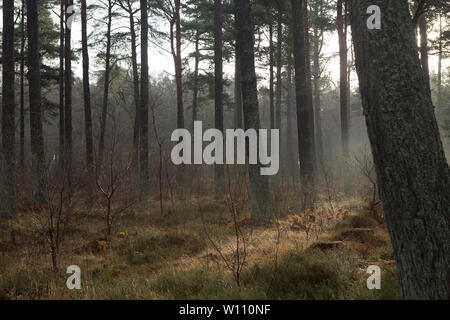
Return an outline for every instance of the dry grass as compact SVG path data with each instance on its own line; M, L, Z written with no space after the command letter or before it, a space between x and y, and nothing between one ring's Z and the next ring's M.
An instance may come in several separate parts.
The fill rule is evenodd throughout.
M268 299L356 299L401 298L395 272L389 238L384 227L368 217L353 214L349 218L331 226L320 234L318 239L324 241L339 238L345 242L344 248L327 251L312 248L315 240L307 240L305 232L291 228L292 224L287 213L280 215L286 217L271 225L259 225L251 222L244 210L238 221L243 233L248 240L247 257L242 273L242 283L238 287L217 252L212 246L205 232L215 241L225 258L235 254L234 222L225 206L210 199L191 202L180 202L166 208L166 215L159 215L157 202L150 210L136 209L120 217L113 229L113 236L107 242L104 238L104 224L100 215L93 213L80 215L80 223L70 229L62 247L58 272L53 273L46 245L33 231L32 224L28 216L24 215L13 223L3 224L0 236L0 298L5 299ZM380 264L383 270L382 289L376 292L368 290L365 286L366 275L365 270L369 262ZM73 291L67 289L65 283L67 276L64 270L70 265L78 265L82 272L82 289ZM354 228L371 228L375 231L365 238L354 237ZM199 217L198 203L202 203L203 220Z

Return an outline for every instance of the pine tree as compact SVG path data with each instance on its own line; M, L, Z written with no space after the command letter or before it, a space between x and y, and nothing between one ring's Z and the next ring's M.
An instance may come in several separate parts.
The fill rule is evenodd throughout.
M448 204L450 203L450 172L443 148L430 94L424 79L418 53L413 23L410 14L407 0L350 0L351 24L362 100L379 186L379 192L396 259L398 272L404 298L409 299L450 299L450 289L448 285L450 267L450 213ZM366 12L369 5L378 5L383 13L381 30L369 30L366 25L367 16Z

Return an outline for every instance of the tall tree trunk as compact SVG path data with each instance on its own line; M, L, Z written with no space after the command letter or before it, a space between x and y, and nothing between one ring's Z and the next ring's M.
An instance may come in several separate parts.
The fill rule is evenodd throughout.
M199 81L199 71L200 53L199 48L200 34L199 30L196 31L195 42L195 52L194 81L193 92L192 113L192 128L194 128L194 122L197 121L198 117L198 103Z
M277 55L276 59L277 69L276 92L276 128L281 130L281 121L282 89L282 43L283 39L282 34L283 30L282 29L283 9L282 4L284 3L280 0L277 3L278 8L277 19Z
M175 26L175 46L172 50L174 56L175 70L176 76L177 98L177 128L184 128L184 116L183 99L182 76L182 69L181 46L181 21L180 14L181 7L180 0L174 0L175 2L174 22Z
M298 171L298 163L297 159L295 155L294 140L293 141L294 134L293 121L295 114L295 110L293 110L293 102L294 98L293 94L292 71L292 53L289 49L287 60L287 86L288 88L286 105L287 113L286 122L287 120L286 135L286 144L288 167L288 174L292 177L297 169Z
M254 46L254 35L253 20L250 0L236 0L235 14L237 33L237 49L240 60L242 85L244 119L245 129L253 129L258 130L260 127L260 122L257 91L257 83L255 67ZM261 164L253 165L248 164L248 170L250 182L252 208L251 213L252 218L259 221L272 221L274 217L270 194L269 185L267 177L260 175ZM247 147L247 154L249 150Z
M450 245L450 172L445 156L434 112L430 94L426 86L418 54L413 25L408 6L408 0L350 0L351 23L362 101L379 184L379 191L397 262L397 268L404 298L409 299L449 299ZM367 15L366 10L369 5L378 5L383 13L383 27L379 30L368 30L366 26Z
M45 185L45 164L44 141L41 114L41 83L40 68L39 45L39 34L38 13L37 2L33 0L27 0L27 25L28 47L28 68L29 90L30 116L30 127L33 176L32 175L33 195L33 201L42 203L45 199L44 195Z
M64 102L64 62L65 48L64 44L65 38L65 0L60 0L60 37L59 60L59 159L61 168L64 168L65 150L64 144L65 134L65 117L64 113L65 109Z
M306 50L304 29L304 4L303 0L292 0L292 9L294 44L295 78L296 90L297 120L300 169L301 185L301 207L304 209L312 207L314 203L314 173L315 169L314 160L315 156L314 143L314 123L312 107L308 99L308 93L306 57Z
M25 14L26 16L25 0L22 0L21 15L21 38L20 61L20 165L20 171L23 178L22 181L25 181L26 174L25 157L25 83L25 41L26 37L25 32Z
M222 30L222 0L214 0L214 55L215 77L215 128L224 134L223 98L223 73ZM224 170L224 164L215 164L215 198L220 199L224 194L225 189Z
M439 17L439 30L438 57L438 61L437 82L437 114L440 115L442 99L442 70L443 52L443 48L442 39L443 35L442 26L442 15L440 12Z
M147 0L140 0L141 14L141 78L140 111L140 144L139 154L140 162L140 196L142 200L148 200L150 191L149 184L149 159L148 134L149 104L149 76L148 53L148 33L149 29L148 22Z
M139 149L139 115L140 101L139 78L137 56L137 41L136 31L135 27L134 14L131 1L127 0L127 5L126 9L129 15L129 24L131 39L131 56L133 79L133 88L135 108L135 118L133 136L133 163L135 168L138 169Z
M276 121L275 116L275 112L274 89L274 55L273 32L273 26L271 22L269 25L269 75L270 73L269 80L269 88L270 110L270 127L271 129L275 129Z
M343 158L342 165L344 185L344 190L348 190L349 181L347 173L345 160L349 158L349 112L347 95L348 91L347 84L347 65L348 67L347 58L347 30L345 20L346 19L343 4L343 0L337 0L337 29L339 45L340 71L340 110L341 130L342 150Z
M73 5L73 0L66 0L65 14L66 18L65 37L65 107L64 115L65 119L64 126L65 136L64 143L65 151L64 168L66 176L66 181L68 193L72 194L72 158L73 154L72 145L72 79L71 58L72 54L71 45L71 29L67 22L70 17L74 12L69 12L68 8Z
M242 98L242 86L240 74L241 74L240 60L237 49L235 47L235 86L234 90L235 110L235 127L238 128L243 128L243 119Z
M316 139L317 161L318 167L321 167L323 164L323 146L322 131L321 108L321 97L320 78L321 76L320 55L323 43L323 31L318 28L317 22L314 26L314 32L313 45L314 49L313 56L313 72L314 94L314 99L315 127L316 133L315 137ZM316 15L322 14L322 3L318 4L320 6L316 6Z
M305 49L305 56L306 60L305 64L306 70L307 92L308 109L311 110L310 118L309 120L312 125L313 133L312 141L313 145L314 155L313 159L314 165L316 165L315 142L314 108L313 103L312 75L311 66L310 47L309 24L308 4L308 0L304 0L303 3L304 25Z
M88 182L88 193L91 203L92 201L92 194L94 190L94 161L93 140L92 125L91 102L90 94L89 73L89 56L88 52L87 29L87 11L86 0L81 0L81 11L82 33L82 45L83 67L83 84L84 104L85 126L86 157L87 174Z
M431 93L430 84L429 59L428 50L428 39L427 22L425 13L419 17L418 23L420 34L420 54L423 73L425 79L425 83L427 87L427 88Z
M174 15L170 25L171 52L173 57L175 69L175 74L177 97L177 128L185 128L184 119L183 92L182 83L182 69L181 46L181 16L180 18L181 5L180 0L174 0ZM185 169L184 165L179 165L176 171L177 181L177 185L183 196L184 177L185 175Z
M15 80L14 67L14 0L3 0L3 32L2 55L2 124L1 132L2 136L1 160L2 164L2 190L1 197L2 203L0 207L0 218L14 218L16 215L16 172L15 163L16 159L15 154L15 91L14 84Z
M108 0L108 17L106 39L107 41L106 45L105 64L104 85L103 100L101 122L100 134L99 147L99 158L98 156L99 165L102 165L103 161L105 144L106 129L107 121L108 108L109 92L110 83L111 53L111 40L112 18L112 7L113 5L112 0Z

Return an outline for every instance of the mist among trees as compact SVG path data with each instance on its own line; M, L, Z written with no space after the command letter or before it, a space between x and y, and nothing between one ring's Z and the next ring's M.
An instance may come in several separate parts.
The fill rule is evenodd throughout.
M0 251L0 298L11 299L383 299L448 299L450 295L450 174L447 160L450 144L450 5L442 0L100 0L2 0L1 60ZM266 164L249 162L252 150L247 143L245 164L174 164L171 155L176 142L171 139L175 129L186 129L193 135L196 121L201 121L203 130L216 129L225 134L225 130L279 130L279 172L271 177L260 174ZM70 291L62 283L69 265L78 265L83 274L83 289ZM366 288L367 266L376 264L382 268L383 289L371 291ZM380 20L379 28L370 28L369 18ZM218 141L211 141L198 146L207 149ZM380 8L380 17L368 7Z

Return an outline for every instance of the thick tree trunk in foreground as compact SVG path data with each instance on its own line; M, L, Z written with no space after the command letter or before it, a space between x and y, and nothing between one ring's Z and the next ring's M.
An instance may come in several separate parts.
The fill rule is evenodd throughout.
M92 121L90 89L89 78L89 60L87 36L87 12L86 0L81 0L81 11L82 33L82 45L83 67L83 85L84 105L85 127L86 156L87 176L87 187L88 197L92 200L92 194L94 190L94 155L93 144Z
M379 190L396 258L399 276L404 298L409 299L450 299L449 277L450 269L450 177L449 168L445 157L429 91L425 83L418 54L413 25L406 0L350 0L351 21L356 58L356 65L359 78L363 105L379 183ZM369 5L379 5L382 14L382 30L369 30L366 26L367 16L366 11Z
M140 165L140 196L142 200L148 200L150 191L149 184L149 177L148 132L148 125L149 111L148 107L149 103L149 82L148 49L148 21L147 0L140 0L141 14L141 83L140 106L140 147L139 151Z
M312 105L308 100L308 93L307 74L304 27L304 5L303 0L292 0L292 5L294 44L295 77L296 91L297 119L299 152L301 187L301 207L304 209L312 207L314 202L314 173L315 169L314 160L315 156L314 143L314 123Z
M38 45L39 41L39 31L37 2L33 0L27 0L27 24L28 46L28 68L29 90L30 116L30 127L31 143L32 165L33 175L32 177L33 201L42 203L45 199L44 195L45 185L45 164L44 141L41 114L41 87L40 64L39 49Z
M2 132L1 164L2 174L1 178L2 190L1 195L0 218L14 218L16 215L16 195L15 144L15 112L14 63L14 0L3 0L3 27L2 60Z
M258 102L257 89L257 82L255 68L254 45L254 34L252 13L250 0L236 0L236 7L237 49L240 60L242 85L243 105L245 129L247 130L251 128L257 130L260 128L260 123ZM251 214L252 218L258 221L272 221L274 217L270 194L269 185L267 177L260 175L260 171L261 165L248 165L248 170L250 181L251 197L252 209Z

